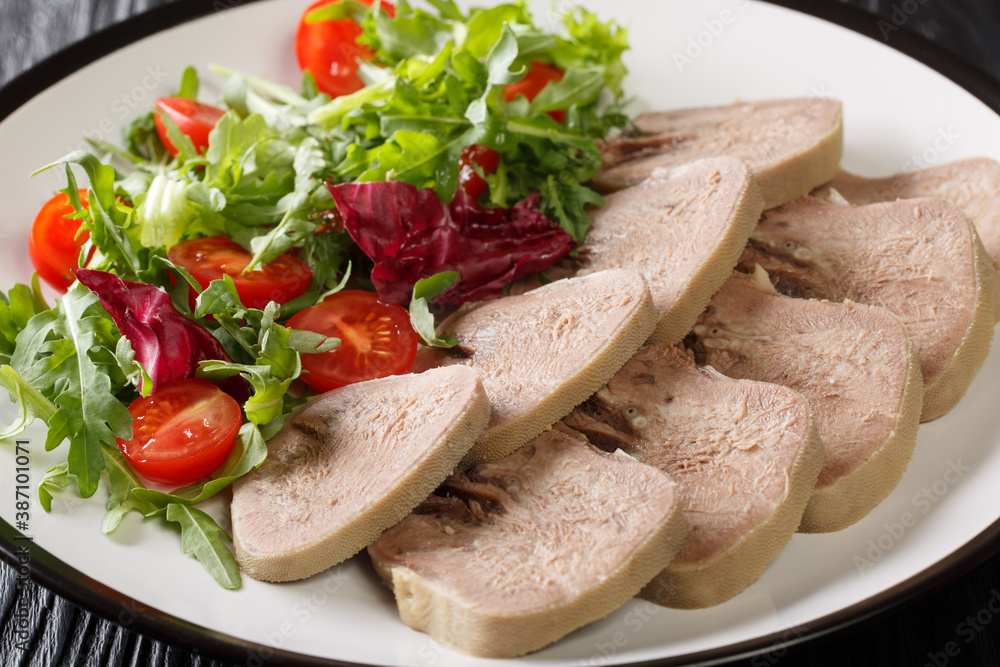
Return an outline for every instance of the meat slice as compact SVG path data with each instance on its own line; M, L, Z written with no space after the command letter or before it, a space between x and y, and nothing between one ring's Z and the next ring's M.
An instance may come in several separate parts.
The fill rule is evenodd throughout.
M675 556L687 532L674 482L662 473L625 455L600 452L561 428L553 428L501 460L453 476L411 514L369 547L369 554L383 580L393 589L401 617L407 625L462 653L492 658L513 657L533 651L592 621L604 617L632 597Z
M802 98L738 103L730 105L641 114L634 120L640 132L629 132L608 140L603 151L604 167L594 180L601 188L617 189L634 185L655 174L657 169L670 168L701 158L728 155L747 162L760 186L766 208L773 208L804 195L831 179L837 172L842 152L842 107L839 101L821 98Z
M990 158L979 157L960 160L951 163L906 172L883 178L865 178L840 171L832 181L814 192L814 196L829 199L834 190L851 205L863 205L900 199L927 198L943 199L963 210L972 222L995 268L1000 268L1000 196L1000 164ZM994 305L995 314L1000 318L1000 290L996 290L998 303Z
M828 183L814 192L814 197L829 198L831 190L835 190L852 205L860 205L893 201L897 199L930 198L943 199L963 210L973 223L995 267L1000 267L1000 198L996 197L1000 189L1000 165L995 160L984 157L975 157L935 166L905 172L882 178L865 178L841 171Z
M923 384L915 349L901 320L884 309L849 302L838 303L794 298L777 294L762 269L754 276L734 274L713 299L685 342L699 364L707 364L727 376L782 384L798 391L808 400L824 450L824 464L798 530L805 532L827 532L841 529L861 519L896 486L913 452L922 405Z
M700 608L718 604L734 596L759 577L793 535L812 492L823 460L823 451L811 419L808 402L797 392L779 385L730 379L710 370L702 370L671 345L648 346L635 355L612 380L566 419L566 424L583 432L595 445L607 450L621 449L637 459L663 470L677 482L690 532L681 553L642 591L640 596L669 607Z
M884 308L901 317L915 343L925 384L922 420L926 421L944 414L961 398L988 353L993 332L996 277L990 261L969 220L960 210L943 200L913 199L858 207L835 205L809 196L766 213L753 233L740 267L747 269L759 263L771 276L779 293L839 301L847 299Z
M440 332L456 337L458 344L452 351L439 353L430 363L438 365L465 364L480 374L493 410L488 425L462 465L501 459L549 427L604 384L648 338L659 318L643 275L631 270L610 270L583 277L557 281L525 294L461 308L438 328Z
M715 290L721 286L736 265L742 250L763 209L758 188L745 165L734 158L723 157L698 161L665 175L607 196L605 206L590 212L592 227L575 257L564 261L556 270L583 275L611 268L636 268L647 278L655 305L662 315L651 337L654 342L676 343L687 333Z
M346 386L320 396L295 415L268 443L268 457L261 466L233 484L232 519L236 558L243 570L254 578L269 581L288 581L308 577L344 560L375 540L383 530L402 519L451 473L488 421L489 403L479 377L467 368L458 367L428 371L419 375L398 376Z

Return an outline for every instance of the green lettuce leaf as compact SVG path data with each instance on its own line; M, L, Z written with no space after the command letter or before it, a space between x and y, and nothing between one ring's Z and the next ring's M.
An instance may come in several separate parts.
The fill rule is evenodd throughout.
M239 567L226 542L232 539L220 528L213 518L201 510L187 505L173 503L166 506L166 520L180 524L181 530L182 549L184 553L193 555L202 563L206 570L220 586L229 590L239 589L242 585L242 581Z
M434 317L430 311L429 302L453 285L459 276L458 272L450 271L436 274L428 278L418 280L414 285L412 298L409 307L409 312L412 325L424 344L430 347L445 348L450 348L457 345L457 340L449 335L437 336L435 328L436 326Z

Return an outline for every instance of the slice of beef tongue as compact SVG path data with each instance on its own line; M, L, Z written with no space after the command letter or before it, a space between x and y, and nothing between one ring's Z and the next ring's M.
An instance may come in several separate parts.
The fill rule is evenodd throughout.
M760 185L766 208L776 207L804 195L832 178L837 172L842 150L842 110L840 101L820 98L802 98L738 103L730 105L641 114L634 120L639 132L628 132L607 141L603 152L604 168L593 180L601 187L611 190L635 185L655 174L658 169L670 168L702 158L728 155L747 162Z
M728 376L782 384L801 393L809 402L825 454L823 467L799 528L802 532L825 532L839 530L861 519L896 486L913 452L922 405L923 383L915 348L901 320L884 309L849 302L840 303L794 298L777 294L762 269L753 276L735 273L715 296L685 342L699 364L707 364Z
M284 428L268 442L268 457L262 465L235 483L232 504L233 537L237 561L248 575L265 581L289 581L313 575L353 555L375 540L383 530L402 519L451 473L486 425L490 405L478 376L467 368L457 367L354 384L323 394L289 419Z
M675 484L666 475L623 454L608 454L597 450L575 435L557 426L504 458L454 475L402 522L385 532L368 550L377 571L394 592L403 622L459 652L484 657L513 657L537 650L577 628L609 614L633 596L675 556L687 533Z
M969 220L958 208L942 200L916 199L854 207L833 204L809 196L763 214L741 261L741 269L751 270L759 263L770 275L778 292L792 296L856 302L882 307L901 317L915 343L925 384L922 420L926 421L944 414L961 398L988 353L993 332L996 277L990 261Z
M963 210L973 223L994 266L1000 269L1000 198L996 197L1000 189L1000 164L995 160L984 157L973 157L949 163L905 172L882 178L865 178L841 171L828 183L815 191L813 195L825 199L831 197L833 189L850 204L863 205L900 199L927 198L943 199Z
M585 275L610 268L635 268L647 278L655 305L662 315L651 337L654 342L676 343L688 332L710 297L728 277L763 209L759 190L746 165L733 158L723 157L697 161L631 188L607 195L605 206L590 211L592 227L575 258L564 262L560 268L567 268L577 275Z
M831 181L813 193L816 197L858 205L926 197L945 200L961 209L971 220L995 269L1000 268L1000 198L996 197L1000 189L1000 163L987 157L975 157L898 174L884 178L865 178L842 171ZM997 300L993 305L996 317L1000 320L1000 288L995 293Z
M648 346L635 355L610 382L564 420L566 424L584 433L595 445L607 450L620 449L670 475L679 485L685 515L692 529L680 554L643 591L641 596L663 605L681 608L708 607L731 598L756 580L794 534L813 489L823 460L823 450L810 417L809 404L799 393L779 385L726 378L713 371L702 370L671 345Z
M571 279L557 281L526 294L465 306L440 325L438 332L456 337L458 344L453 350L437 352L421 357L421 367L465 364L480 374L492 407L490 422L462 465L501 459L550 426L604 384L647 339L659 319L645 279L636 271L615 269Z

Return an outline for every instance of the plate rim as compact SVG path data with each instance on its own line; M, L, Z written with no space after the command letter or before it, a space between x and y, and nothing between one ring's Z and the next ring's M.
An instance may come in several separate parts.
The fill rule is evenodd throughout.
M18 547L30 543L31 555L28 577L72 603L122 627L192 652L228 661L241 661L256 657L259 665L275 659L293 666L359 667L363 664L283 650L223 633L148 606L85 574L45 551L0 517L0 558L16 570L19 566ZM937 562L896 585L873 596L805 624L732 644L678 656L628 663L632 665L694 665L734 661L814 641L852 626L859 626L952 583L1000 552L1000 517L981 532ZM88 35L41 60L0 87L0 123L40 93L88 65L146 37L217 12L253 4L262 0L172 0ZM831 0L759 0L843 27L883 44L927 66L954 82L1000 116L1000 82L985 70L904 26L894 26L891 38L885 38L880 29L881 17L856 7Z

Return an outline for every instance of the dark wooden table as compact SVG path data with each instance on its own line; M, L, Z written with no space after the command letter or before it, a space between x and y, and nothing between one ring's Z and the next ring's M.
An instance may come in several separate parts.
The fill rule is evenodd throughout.
M993 556L970 572L959 574L916 598L850 628L748 660L730 663L755 667L774 665L842 666L847 665L970 666L975 667L1000 665L1000 616L989 611L990 599L1000 594L1000 555ZM81 608L36 583L18 589L14 568L0 561L0 665L99 665L168 666L193 665L218 666L230 664L191 653L189 648L150 638ZM0 87L48 55L104 27L170 2L163 0L0 0ZM841 0L846 3L880 16L887 24L918 33L1000 80L1000 3L995 0ZM16 647L17 614L25 614L30 636L27 651ZM837 4L832 0L802 0L813 8ZM970 636L967 630L978 615L980 629ZM878 26L878 18L872 15L871 26ZM890 43L897 33L889 29Z

